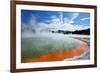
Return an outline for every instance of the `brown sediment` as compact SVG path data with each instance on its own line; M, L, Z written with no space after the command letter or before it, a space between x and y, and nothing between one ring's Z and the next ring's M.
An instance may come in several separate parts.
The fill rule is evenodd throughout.
M61 60L72 58L76 56L80 56L82 54L88 49L88 45L84 42L80 42L80 46L79 44L77 47L69 49L70 50L66 50L62 52L58 52L53 54L51 54L40 56L40 58L30 59L32 60L27 60L23 61L24 63L35 62L43 62L56 61L63 61Z

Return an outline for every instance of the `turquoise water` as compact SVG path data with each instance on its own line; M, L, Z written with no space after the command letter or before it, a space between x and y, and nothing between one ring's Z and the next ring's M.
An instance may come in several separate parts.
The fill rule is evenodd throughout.
M43 55L59 52L64 52L62 51L66 50L76 47L78 44L79 46L80 41L73 38L68 37L64 35L54 34L51 35L50 33L49 36L43 34L39 35L41 34L37 35L37 34L32 37L22 37L21 40L21 54L22 60L27 59L37 58L41 56L42 55Z

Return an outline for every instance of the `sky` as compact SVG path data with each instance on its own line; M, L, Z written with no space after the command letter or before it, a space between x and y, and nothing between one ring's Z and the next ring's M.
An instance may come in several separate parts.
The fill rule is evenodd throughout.
M73 31L78 30L82 30L90 28L90 13L78 12L68 12L54 11L46 11L32 10L21 10L21 25L23 26L30 27L28 26L38 28L42 30L42 29L46 29L48 28L56 31L59 30Z

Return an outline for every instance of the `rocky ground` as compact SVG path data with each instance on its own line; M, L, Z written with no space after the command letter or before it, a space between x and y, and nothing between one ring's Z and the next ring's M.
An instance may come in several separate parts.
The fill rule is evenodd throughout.
M73 59L76 60L89 60L90 58L90 38L88 37L89 38L84 37L86 38L79 37L81 38L77 37L79 38L75 37L76 38L87 43L89 48L87 48L89 49L80 56L76 58Z

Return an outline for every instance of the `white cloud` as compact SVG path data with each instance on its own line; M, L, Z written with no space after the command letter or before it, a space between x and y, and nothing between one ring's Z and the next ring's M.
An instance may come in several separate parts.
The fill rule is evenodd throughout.
M81 13L76 12L78 13L70 13L71 20L75 20L79 15Z
M69 19L70 18L65 17L64 19L64 23L66 23L70 24L74 23L74 21Z
M84 18L80 19L83 21L91 18L89 17Z
M55 31L59 30L63 30L70 31L81 30L89 28L89 26L84 26L84 27L81 25L71 24L74 23L74 19L76 19L79 15L79 13L73 13L72 17L71 15L72 19L71 20L66 17L65 19L64 17L64 22L62 23L59 17L55 16L51 16L51 20L49 20L48 19L48 23L50 21L50 23L48 24L44 22L38 22L37 23L36 18L33 14L32 17L31 16L30 20L29 24L31 25L25 26L22 27L26 27L31 27L29 28L33 30L34 28L36 31L47 30L49 30L47 29ZM85 17L85 19L86 19L86 18ZM83 20L84 20L84 19L83 18Z
M62 21L59 20L61 19L54 15L52 16L51 17L51 23L54 24L58 24Z
M69 24L75 23L74 22L74 20L78 17L80 13L69 13L68 16L69 14L69 18L67 17L64 18L64 22L68 23Z
M36 17L33 15L31 15L31 17L29 21L29 23L31 26L35 26L36 23L37 25Z

